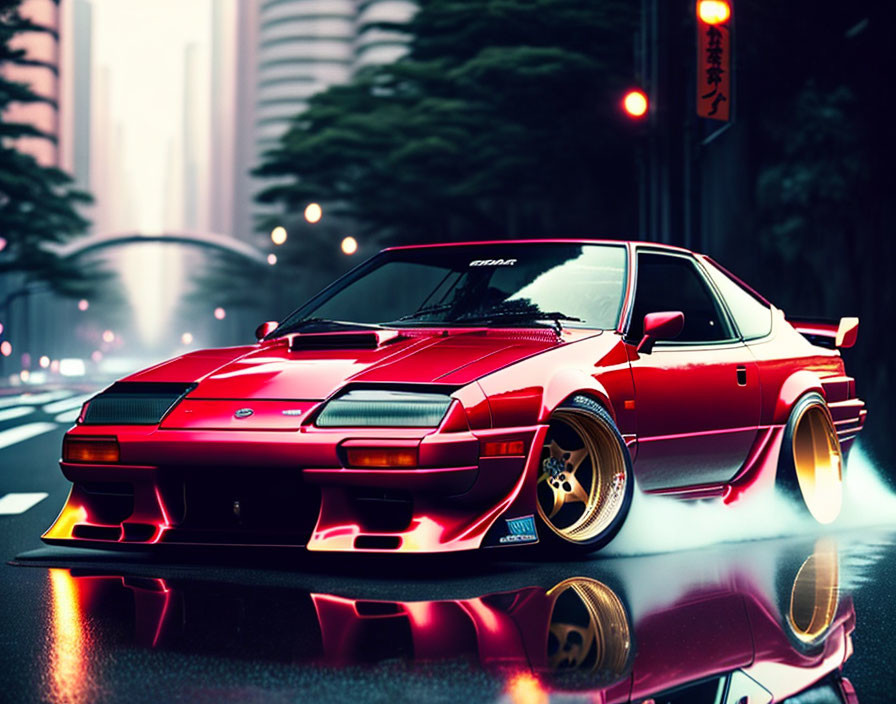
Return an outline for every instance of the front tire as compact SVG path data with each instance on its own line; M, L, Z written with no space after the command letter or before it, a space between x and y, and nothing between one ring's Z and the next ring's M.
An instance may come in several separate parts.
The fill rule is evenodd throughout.
M630 455L611 416L601 405L589 397L580 395L572 398L556 410L551 418L543 447L537 483L537 512L540 524L542 541L551 552L588 554L606 545L619 531L628 513L632 499L634 483Z
M814 392L805 395L798 400L791 411L784 433L778 467L777 484L787 494L801 503L820 524L830 524L838 517L842 505L843 457L836 431L824 398L819 394Z

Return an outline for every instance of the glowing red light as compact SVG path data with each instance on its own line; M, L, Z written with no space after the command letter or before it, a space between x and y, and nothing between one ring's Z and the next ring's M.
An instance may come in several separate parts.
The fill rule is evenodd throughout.
M628 115L635 118L639 118L645 116L648 110L648 99L645 93L640 90L637 89L629 91L624 97L623 102L623 108Z
M697 13L700 20L705 23L710 25L721 24L729 20L731 15L731 8L729 3L722 0L700 0L697 5Z

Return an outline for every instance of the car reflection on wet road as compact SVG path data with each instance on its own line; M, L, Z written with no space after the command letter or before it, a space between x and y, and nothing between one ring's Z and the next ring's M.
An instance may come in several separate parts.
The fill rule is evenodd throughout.
M47 548L24 555L16 563L30 566L46 595L41 649L26 667L43 700L65 704L100 701L392 701L613 702L737 704L778 701L833 702L888 701L875 686L869 697L857 696L848 678L858 615L851 593L864 590L876 556L893 555L891 536L764 541L692 552L532 566L506 562L375 560L314 560L285 571L282 558L262 558L239 569L164 563Z

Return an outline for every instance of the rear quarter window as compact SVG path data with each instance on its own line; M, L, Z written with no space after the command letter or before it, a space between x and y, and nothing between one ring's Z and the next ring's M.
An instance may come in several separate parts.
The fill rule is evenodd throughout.
M757 339L769 335L772 325L772 315L770 307L758 299L710 261L703 258L702 263L710 278L722 296L741 334L745 340Z

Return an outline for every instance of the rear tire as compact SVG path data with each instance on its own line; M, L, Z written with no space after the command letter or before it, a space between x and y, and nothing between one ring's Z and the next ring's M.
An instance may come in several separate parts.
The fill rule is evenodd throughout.
M628 513L632 499L634 482L630 456L622 438L611 416L599 403L587 396L579 395L567 401L552 415L543 447L537 483L537 513L541 529L539 533L548 553L565 555L590 553L606 545L619 531Z
M837 434L824 398L819 393L811 392L800 398L791 411L785 430L780 453L777 477L777 485L788 495L796 500L821 524L831 524L840 513L842 504L843 458Z

